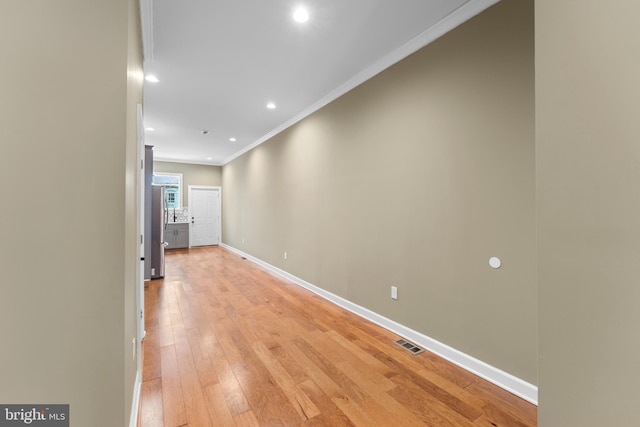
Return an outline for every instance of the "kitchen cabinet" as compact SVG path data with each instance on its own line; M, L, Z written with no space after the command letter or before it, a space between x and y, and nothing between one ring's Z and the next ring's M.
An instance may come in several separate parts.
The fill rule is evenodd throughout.
M168 223L165 232L165 240L168 244L166 249L170 249L189 248L189 223Z

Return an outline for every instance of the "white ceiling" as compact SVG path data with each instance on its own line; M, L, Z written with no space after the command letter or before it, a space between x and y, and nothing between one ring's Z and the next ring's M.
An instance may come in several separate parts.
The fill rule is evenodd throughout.
M490 6L499 0L141 0L141 5L146 75L152 74L158 77L159 83L144 82L144 126L156 129L145 133L145 143L154 146L154 159L216 165L222 165L257 145ZM311 18L304 24L293 21L292 14L297 5L306 7ZM277 108L270 110L265 107L268 102L276 103Z

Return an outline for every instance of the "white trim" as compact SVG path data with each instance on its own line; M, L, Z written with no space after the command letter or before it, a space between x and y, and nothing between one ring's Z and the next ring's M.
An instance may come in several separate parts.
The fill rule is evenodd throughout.
M149 166L145 164L145 152L143 118L143 109L142 104L137 103L137 122L138 126L136 168L138 172L137 177L137 210L138 208L137 236L140 236L140 241L137 247L136 262L137 266L136 299L136 365L136 370L139 375L142 370L141 349L142 341L146 335L145 328L144 289L144 250L145 198L145 168Z
M537 405L538 399L538 390L536 386L447 345L363 307L305 281L289 273L252 256L221 242L220 246L248 259L273 273L298 285L353 313L405 338L410 341L472 373L533 404Z
M132 402L130 418L130 422L129 427L137 427L137 421L139 412L141 395L141 391L142 381L141 373L142 372L138 371L136 377L134 388L133 398Z
M215 166L220 167L224 164L212 161L188 160L184 160L172 158L164 157L156 157L154 154L154 162L158 161L159 162L173 163L188 164L193 164L209 166Z
M141 20L143 53L144 61L147 62L154 62L154 57L153 16L153 0L140 0L139 4Z
M491 6L499 2L501 0L471 0L463 5L423 32L409 41L399 48L393 51L363 70L293 117L275 128L250 145L243 148L225 159L221 165L225 165L283 131L371 78L418 50L434 41Z
M145 219L144 212L145 182L145 152L143 118L143 107L141 103L137 103L137 150L136 160L137 182L137 208L139 213L136 228L137 235L141 238L136 250L137 281L136 282L136 313L135 311L136 325L135 356L136 362L136 375L133 393L130 418L130 427L136 427L139 409L141 392L142 372L142 342L146 333L144 329L145 324L144 317L144 261L140 260L144 257L144 223Z
M192 205L191 201L192 195L192 190L197 189L212 190L216 190L218 193L218 198L217 225L218 243L215 244L220 245L222 242L222 235L221 233L222 229L221 225L222 221L222 206L221 208L222 200L222 188L223 187L219 186L188 185L188 197L189 201L188 205L189 213L189 217L192 217L191 213ZM191 248L191 243L193 240L193 228L190 224L189 229L189 248Z

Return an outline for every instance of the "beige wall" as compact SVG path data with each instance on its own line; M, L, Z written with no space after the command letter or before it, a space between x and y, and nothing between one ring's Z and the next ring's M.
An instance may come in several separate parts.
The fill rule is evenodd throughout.
M158 161L154 161L154 172L183 173L183 196L182 205L188 208L188 185L218 186L222 186L222 167L216 166Z
M639 426L640 421L638 384L640 380L640 163L640 47L640 2L627 0L599 1L537 0L536 5L536 130L538 221L540 354L540 425L545 427L566 426Z
M537 383L537 313L534 186L534 100L533 1L510 1L499 3L467 23L265 143L223 167L223 236L224 242L336 294L419 331L534 384ZM503 268L493 271L487 264L491 255L503 258ZM399 301L390 300L390 284L399 287Z
M0 254L1 288L0 307L0 403L70 403L72 426L114 427L128 421L133 387L131 337L136 332L131 300L135 284L135 258L129 260L136 237L127 218L135 211L130 199L135 183L126 181L132 165L128 158L135 140L127 130L133 104L139 99L141 79L127 81L127 71L139 71L139 42L128 38L128 23L137 6L134 0L61 0L56 2L4 0L0 17L0 50L2 57L0 80L0 183L20 182L20 186L3 185L5 200L10 200L11 220L5 222ZM128 41L133 42L131 55L128 59Z

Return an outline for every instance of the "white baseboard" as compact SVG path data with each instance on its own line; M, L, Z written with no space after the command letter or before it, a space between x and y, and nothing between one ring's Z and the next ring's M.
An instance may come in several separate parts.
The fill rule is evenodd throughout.
M140 405L141 392L142 380L140 371L138 371L136 375L131 409L130 422L130 427L137 427L137 422Z
M476 375L533 404L538 405L538 388L534 385L436 340L343 298L305 281L287 272L250 255L221 242L220 246L248 259L277 275L307 289L333 303L398 335Z

